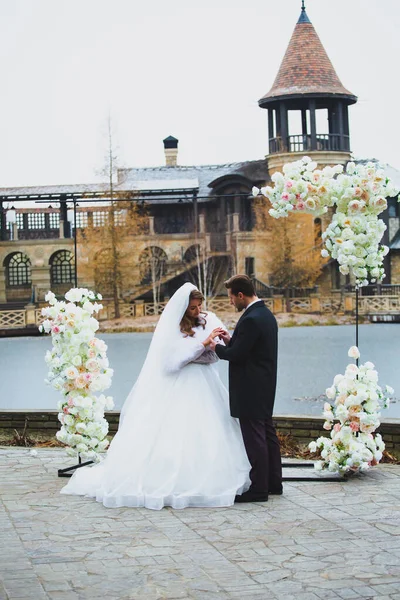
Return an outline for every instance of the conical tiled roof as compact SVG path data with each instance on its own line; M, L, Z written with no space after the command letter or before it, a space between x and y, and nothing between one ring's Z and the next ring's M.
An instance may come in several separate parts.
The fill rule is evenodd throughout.
M286 97L308 95L328 96L335 95L347 98L349 104L356 102L358 98L342 85L314 27L308 17L304 7L303 7L274 83L270 91L259 100L259 105L263 107L273 101Z

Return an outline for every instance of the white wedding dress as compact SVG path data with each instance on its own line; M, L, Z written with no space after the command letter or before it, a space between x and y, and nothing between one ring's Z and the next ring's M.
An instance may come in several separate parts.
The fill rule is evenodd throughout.
M229 413L228 393L219 376L215 364L200 364L192 361L205 359L203 341L215 327L223 325L213 313L208 312L206 328L197 327L193 338L183 336L178 327L188 305L190 293L196 287L187 282L176 292L167 305L159 321L143 368L122 409L119 428L103 461L96 465L78 469L60 493L91 496L108 507L144 507L157 510L167 505L177 509L188 507L220 507L233 505L235 495L247 490L250 484L249 473L250 468L238 422Z

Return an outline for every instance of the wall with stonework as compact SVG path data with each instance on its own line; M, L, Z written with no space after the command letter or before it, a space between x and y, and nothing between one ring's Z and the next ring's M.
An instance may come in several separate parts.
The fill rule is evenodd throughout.
M398 251L392 251L392 253L390 257L391 269L391 283L394 284L400 284L400 252Z
M4 410L0 411L0 437L12 437L15 428L21 434L27 422L27 435L52 438L60 427L57 417L58 411L14 410ZM280 434L290 435L301 444L305 445L320 436L326 436L330 434L323 429L324 418L316 417L284 416L274 416L275 425ZM385 419L378 430L382 435L388 451L400 453L400 419ZM118 428L120 411L110 411L105 415L108 422L110 435L114 435Z

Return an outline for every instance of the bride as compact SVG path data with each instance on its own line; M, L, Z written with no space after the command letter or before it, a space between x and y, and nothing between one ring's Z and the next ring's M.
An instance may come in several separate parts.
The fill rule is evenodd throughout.
M157 510L167 505L177 509L188 507L220 507L233 505L235 496L248 489L250 468L238 423L229 413L228 392L221 381L215 365L217 358L214 352L207 348L214 336L213 329L224 326L214 313L201 311L203 296L191 283L184 283L170 299L158 323L142 370L122 409L119 428L103 461L95 466L79 468L60 493L91 496L108 507L144 507Z

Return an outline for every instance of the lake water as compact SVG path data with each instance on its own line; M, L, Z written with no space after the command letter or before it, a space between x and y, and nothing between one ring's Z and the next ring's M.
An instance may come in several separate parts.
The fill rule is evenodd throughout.
M333 326L329 327L303 327L283 328L279 330L279 359L278 384L275 408L275 414L320 415L324 400L324 390L331 385L335 374L344 372L346 365L352 360L347 357L348 348L355 343L355 328L351 326ZM61 395L44 383L47 372L44 356L47 349L51 348L51 338L46 336L0 339L0 409L55 409ZM400 340L400 326L395 324L360 325L359 343L361 362L374 361L379 374L380 385L392 385L399 400L382 413L383 418L400 418L400 369L399 362ZM141 368L151 339L151 333L127 333L123 334L104 334L98 335L108 344L108 355L114 374L112 387L107 393L113 395L117 410L121 407ZM221 360L218 366L222 379L227 384L227 363Z

